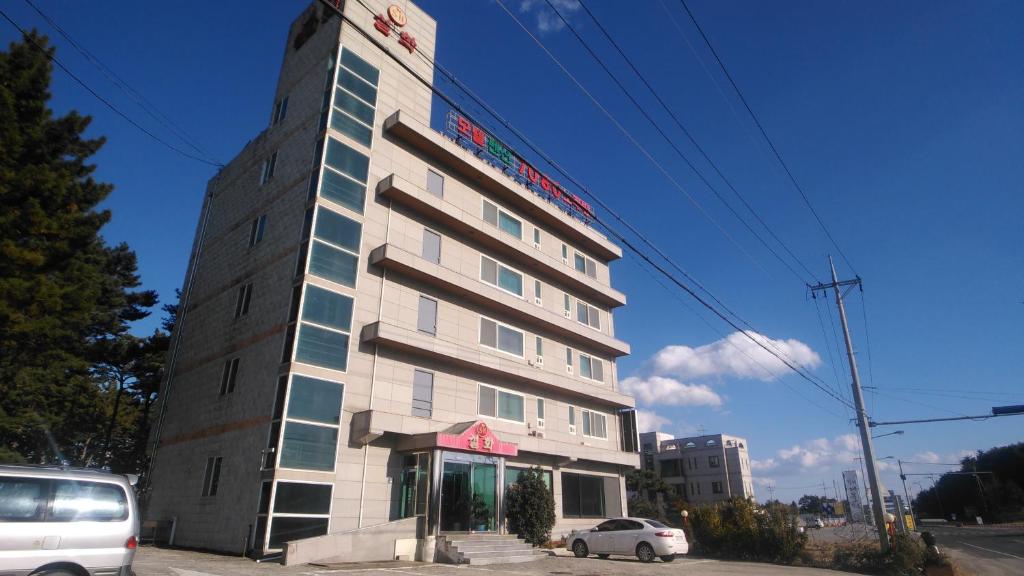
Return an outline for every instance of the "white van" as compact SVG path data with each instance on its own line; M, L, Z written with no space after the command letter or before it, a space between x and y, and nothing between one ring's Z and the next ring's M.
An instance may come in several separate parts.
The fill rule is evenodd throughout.
M138 509L131 483L127 477L101 471L68 468L0 465L0 576L44 575L51 576L130 576L132 563L138 544L139 528Z

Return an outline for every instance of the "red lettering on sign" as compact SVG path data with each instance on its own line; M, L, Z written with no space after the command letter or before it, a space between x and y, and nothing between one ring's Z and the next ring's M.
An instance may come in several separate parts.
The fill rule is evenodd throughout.
M551 193L551 183L546 176L542 176L540 184L542 189L547 192Z
M385 18L384 14L379 14L374 17L374 27L381 33L385 36L389 36L391 30L390 26Z
M457 121L457 128L459 132L467 136L471 136L472 132L471 125L469 121L465 118L460 116Z
M416 48L417 44L416 39L406 32L402 31L400 36L399 44L406 48L410 53L414 52Z
M482 146L486 145L485 137L485 133L479 127L473 126L472 138L475 144Z

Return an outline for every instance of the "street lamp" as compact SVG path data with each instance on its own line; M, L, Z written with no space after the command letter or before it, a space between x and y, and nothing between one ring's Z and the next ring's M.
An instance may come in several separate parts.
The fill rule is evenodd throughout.
M872 436L873 439L875 439L887 436L894 435L902 435L906 432L903 430L897 430L899 431L889 432L891 433L881 434L876 436Z

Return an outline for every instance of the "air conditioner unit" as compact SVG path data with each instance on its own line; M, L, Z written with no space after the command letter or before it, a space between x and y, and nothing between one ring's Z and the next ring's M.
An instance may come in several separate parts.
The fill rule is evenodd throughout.
M541 356L537 356L535 360L535 364L539 367L543 366L544 364L544 358Z
M576 435L576 429L575 425L569 425L569 433L574 435L575 433Z
M535 241L534 245L535 249L538 249L538 251L541 247L540 243L536 243Z
M534 436L538 438L542 439L546 436L545 435L544 431L538 430L534 432Z
M567 258L563 258L562 261L564 265L568 265L568 260Z
M572 374L574 373L574 369L572 365L569 365L566 367L567 373Z
M571 312L568 310L563 310L563 314L565 318L571 318Z
M535 296L534 301L536 305L542 305L542 300L540 297L536 297Z

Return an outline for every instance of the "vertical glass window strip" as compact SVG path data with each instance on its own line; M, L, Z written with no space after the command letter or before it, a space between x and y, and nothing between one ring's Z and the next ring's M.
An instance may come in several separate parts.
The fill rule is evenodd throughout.
M542 300L542 285L540 280L535 280L534 286L535 298L539 304Z
M413 389L411 413L414 416L426 418L430 418L432 414L432 396L434 381L434 374L427 371L416 369L413 375Z
M266 220L267 216L264 214L254 219L251 225L249 241L249 247L251 247L258 243L263 239L266 225Z
M328 471L333 470L336 457L338 432L343 404L344 384L300 375L293 375L288 390L287 413L285 417L283 438L281 443L280 466L287 468Z
M543 428L545 425L545 403L544 399L539 397L536 399L537 409L537 424L538 428Z
M361 224L342 215L321 207L318 211L314 228L314 239L309 260L309 272L326 279L351 287L355 287L358 263L358 253L361 234Z
M306 364L342 371L347 370L347 363L353 301L350 297L308 284L303 304L302 313L295 345L295 361Z
M541 244L541 233L540 229L535 227L534 230L534 238L533 240L536 248L540 248Z
M379 70L354 53L347 49L343 49L341 56L341 65L354 72L373 86L377 86L379 81Z
M536 354L538 358L543 358L543 339L537 335L535 345L536 350Z

